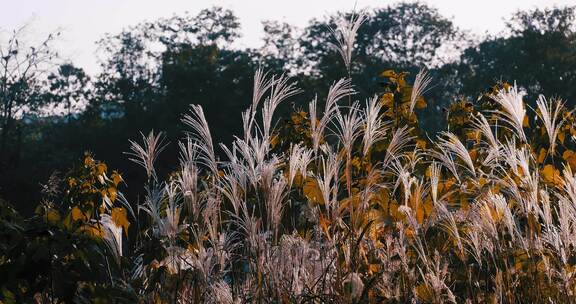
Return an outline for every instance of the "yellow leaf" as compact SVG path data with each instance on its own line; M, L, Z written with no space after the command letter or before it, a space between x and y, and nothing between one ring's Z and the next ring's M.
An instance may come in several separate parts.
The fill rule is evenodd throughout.
M293 183L298 186L302 186L303 181L303 177L301 173L299 172L301 171L297 171L297 172L294 177Z
M433 206L433 202L430 198L423 203L423 207L426 215L429 216L432 212L434 205Z
M426 145L427 145L426 141L420 139L416 139L416 146L421 149L426 149Z
M316 179L311 177L307 177L303 187L303 192L307 199L314 203L323 204L325 203L323 197L322 193L319 187L319 185Z
M461 196L460 197L460 208L462 208L464 210L468 210L469 208L469 203L467 198L463 195Z
M353 208L356 208L360 203L360 196L357 194L356 194L349 197L345 198L340 201L339 208L340 211L343 212L349 209L350 208L350 204L352 204Z
M60 219L60 215L58 211L52 208L50 208L46 210L46 217L47 221L51 223L55 223L59 221Z
M303 117L302 116L297 114L298 113L295 113L291 115L291 121L295 124L301 124L303 120Z
M416 209L416 218L419 224L423 224L424 220L425 212L424 208L422 204L420 204Z
M107 169L107 168L106 164L102 163L99 163L96 167L96 173L97 175L101 175L105 173L106 173Z
M383 210L387 210L390 198L387 189L382 188L375 194L377 195L372 196L372 203L378 205Z
M563 132L559 132L558 134L558 138L561 143L564 144L566 134Z
M324 217L322 213L321 213L319 218L319 222L320 226L327 237L330 238L329 229L330 225L330 221Z
M538 164L542 164L544 162L547 152L547 150L543 148L541 148L539 153L538 158L537 160Z
M409 109L411 99L412 87L413 86L403 86L400 91L401 93L401 101L402 105L407 112Z
M423 109L427 107L427 104L424 98L421 97L417 99L416 104L416 108L419 109Z
M469 140L473 140L477 142L478 143L480 139L480 135L481 135L480 131L476 130L471 130L473 131L469 131L465 134L467 139Z
M557 169L552 165L548 164L542 169L541 174L545 182L550 185L562 185L563 181L560 175L560 171Z
M109 199L113 202L116 200L117 196L117 190L115 188L111 187L110 186L107 190Z
M380 98L380 103L385 106L391 106L393 103L394 98L394 94L392 93L384 93Z
M369 274L373 274L378 272L380 267L380 265L378 264L369 264L368 269Z
M423 302L428 303L434 302L434 295L432 291L423 283L415 287L415 291L418 298L423 301Z
M529 120L528 116L525 116L523 122L523 127L527 127L525 128L529 127Z
M84 224L80 229L80 230L85 232L94 237L102 238L104 236L104 232L102 228L95 225Z
M392 219L397 220L402 219L404 216L404 214L398 211L399 206L397 202L393 201L389 204L389 215Z
M444 183L444 190L446 191L452 187L455 183L455 178L448 178L450 179L446 179L446 181Z
M383 71L380 75L382 77L396 77L396 72L393 70L387 70Z
M479 181L479 185L482 187L487 183L487 179L485 177L481 177L478 181Z
M121 176L117 171L113 171L113 173L111 177L114 185L117 186L118 186L119 183L123 181L122 177Z
M563 154L562 156L563 158L568 164L572 170L576 170L576 153L575 153L571 150L566 150Z
M128 229L128 228L130 224L127 218L127 213L125 209L121 207L117 207L112 209L111 216L113 221L118 227L122 227L124 230L127 235Z
M471 149L473 150L469 151L469 155L472 160L475 161L477 158L477 150L475 149Z
M86 221L87 219L86 215L81 211L79 207L75 206L77 207L72 208L71 213L71 217L73 221Z
M407 227L405 230L406 237L411 238L413 238L415 235L415 233L412 227Z
M514 268L518 271L522 270L525 267L529 257L528 257L527 253L523 251L518 250L512 254L514 254Z
M69 178L68 180L68 184L70 188L72 188L76 186L77 184L77 180L74 178Z
M273 135L270 140L270 144L273 149L279 142L279 137L277 135Z
M361 165L361 161L359 157L353 157L351 161L351 166L358 170L360 169Z
M94 162L93 158L90 156L86 156L84 160L84 165L88 167L88 166L92 166Z

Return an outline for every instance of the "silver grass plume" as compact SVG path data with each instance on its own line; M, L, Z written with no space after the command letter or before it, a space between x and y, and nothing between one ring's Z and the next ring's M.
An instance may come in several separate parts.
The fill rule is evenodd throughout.
M291 187L295 177L299 171L304 181L307 176L307 168L312 160L312 155L313 151L308 149L304 147L299 143L291 147L288 167L288 186Z
M156 174L154 166L156 160L159 154L165 149L166 145L163 144L163 133L161 132L155 135L153 130L146 136L141 133L143 145L141 145L134 141L130 140L130 147L132 151L125 153L131 156L130 160L142 166L146 171L149 180L152 176L156 181Z
M468 151L464 145L456 135L450 132L441 132L441 135L438 139L437 143L440 149L444 151L447 151L461 159L464 163L469 172L474 176L476 176L476 171L472 160Z
M441 169L440 165L433 161L429 168L430 172L430 185L432 198L434 203L438 203L438 187L440 179Z
M408 202L410 198L411 194L411 190L412 186L416 181L414 177L410 175L410 173L407 169L407 165L403 165L396 159L391 166L392 171L396 177L396 182L393 189L394 193L400 185L401 183L403 187L404 201L404 206L408 206Z
M254 76L253 93L253 97L251 107L251 111L255 111L260 101L273 84L273 80L268 78L268 73L263 71L261 68L258 68Z
M102 214L100 220L100 227L103 233L103 239L105 243L112 253L117 263L120 263L120 258L122 255L122 227L116 225L111 216L107 214Z
M482 164L486 166L493 167L500 156L501 145L493 132L491 127L485 116L480 113L472 120L472 125L474 129L479 132L486 139L482 141L487 144L488 148L488 155L484 159Z
M185 115L182 120L185 124L192 128L192 130L189 134L194 140L200 154L198 158L198 162L209 168L213 175L216 176L218 171L214 147L210 130L203 111L202 107L198 105L192 105L191 108L190 113Z
M383 139L387 130L387 124L383 122L380 115L380 111L383 105L378 101L378 97L375 96L367 100L366 104L366 108L364 112L364 125L363 148L363 155L366 156L370 150L373 144L378 142Z
M487 142L489 146L496 150L499 145L499 141L498 140L492 131L491 127L486 118L483 114L479 113L472 121L472 125L474 129L478 131L486 138L486 142Z
M293 82L289 83L289 77L285 75L282 75L276 79L273 77L271 81L269 97L265 100L262 111L263 131L264 140L268 142L271 130L272 121L273 115L278 105L287 99L301 93L301 90L296 87L296 83Z
M353 51L356 37L359 29L362 24L367 21L368 16L365 12L361 12L358 14L352 14L349 19L344 19L339 22L336 29L330 29L336 41L333 45L341 56L348 71L350 71L352 56Z
M457 166L453 155L449 151L442 149L437 149L440 151L434 151L430 152L431 155L439 161L441 165L448 169L456 179L457 181L461 181Z
M383 162L383 167L385 168L394 160L400 158L402 151L409 145L410 141L416 137L410 135L411 128L406 125L402 127L395 130L390 141L386 150L386 155Z
M523 100L524 93L519 91L515 83L512 87L507 90L504 89L500 91L494 96L494 100L501 106L503 110L497 110L496 113L498 113L504 121L508 123L522 141L526 141L526 137L523 128L523 124L526 113Z
M284 199L287 195L286 187L287 183L286 179L282 175L273 181L271 188L267 191L265 201L266 205L268 230L276 234L278 232L284 208Z
M179 174L177 178L178 184L184 200L186 204L188 213L192 215L198 216L200 207L199 205L198 188L199 169L196 164L197 152L197 147L191 139L187 137L185 142L179 142L180 152L180 166L181 166Z
M325 109L319 121L317 117L317 99L315 98L310 102L309 107L311 126L311 134L313 145L313 149L315 153L317 152L325 129L328 125L333 115L337 110L338 107L337 102L343 98L351 95L355 93L352 86L350 79L342 78L330 86L325 105Z
M334 220L337 218L338 212L337 196L339 183L338 180L341 162L337 154L329 151L327 157L321 156L320 159L323 174L320 176L315 176L322 196L323 203L325 204L329 217L329 219Z
M335 126L333 132L335 133L346 152L349 158L352 151L352 147L355 141L360 135L360 130L362 126L362 118L359 112L359 105L356 101L351 107L349 112L344 115L338 110L335 116Z
M256 111L259 104L263 97L273 84L273 78L268 78L268 73L264 72L261 68L258 68L254 75L253 94L252 102L250 106L246 111L242 113L243 124L244 134L244 140L248 141L252 134L252 129L255 122Z
M559 131L565 121L560 117L560 113L564 105L560 100L548 102L543 95L539 95L536 103L539 110L537 113L539 118L542 119L545 128L547 132L550 146L550 150L549 151L550 155L554 155L556 146L556 141Z
M211 293L213 299L206 303L229 304L233 304L235 303L231 288L226 282L222 281L218 281L210 285Z
M429 75L426 69L421 69L417 75L416 75L414 83L412 89L410 99L410 113L413 113L416 104L419 98L421 98L424 93L429 89L428 87L432 81L432 79Z
M187 226L179 224L181 208L177 202L179 198L178 187L175 182L171 182L165 186L165 190L167 203L166 207L164 211L165 215L158 223L158 227L160 235L168 238L172 243L176 238L177 234Z
M462 240L459 229L458 223L453 213L449 211L445 204L442 202L434 202L434 205L438 214L439 218L442 222L441 221L440 226L453 237L456 242L461 258L463 257L464 253L464 248Z

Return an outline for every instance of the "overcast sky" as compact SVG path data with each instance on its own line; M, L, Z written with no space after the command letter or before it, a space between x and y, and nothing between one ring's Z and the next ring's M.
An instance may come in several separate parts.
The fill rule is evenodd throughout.
M209 0L0 0L0 30L11 30L26 23L31 23L30 35L37 36L56 30L61 30L62 34L56 48L62 56L71 60L91 73L97 72L98 67L95 55L96 46L95 41L102 37L104 33L115 33L128 26L162 17L166 17L187 11L194 14L203 9L214 5L232 9L239 18L241 23L243 36L240 40L239 46L259 47L262 34L261 20L278 20L302 27L312 18L321 18L337 11L348 11L356 7L360 9L382 7L398 2L389 0ZM452 19L457 26L479 34L488 33L497 33L504 28L504 19L519 9L527 9L557 5L575 5L576 0L429 0L424 2L438 9L441 14Z

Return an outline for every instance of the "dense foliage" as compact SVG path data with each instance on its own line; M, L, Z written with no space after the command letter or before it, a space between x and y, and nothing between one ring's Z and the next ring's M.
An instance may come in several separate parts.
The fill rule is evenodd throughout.
M224 10L205 11L191 20L179 17L144 26L141 37L130 31L108 39L123 41L108 64L119 73L102 74L97 90L102 90L78 119L73 113L78 94L86 87L87 76L74 66L63 66L49 79L51 96L65 101L60 123L49 127L87 137L83 125L130 134L139 129L167 130L141 133L141 140L126 140L127 149L115 150L119 164L134 163L143 169L140 175L112 169L104 153L87 153L66 173L53 172L41 185L41 197L31 216L23 216L8 203L0 199L0 303L262 303L447 303L570 303L576 300L576 118L569 102L548 94L546 80L525 78L529 84L497 81L472 101L464 96L447 105L443 116L430 116L431 99L450 95L432 81L475 82L484 75L459 78L443 76L434 81L425 67L409 79L410 62L432 60L435 48L421 47L410 50L411 57L398 68L372 72L380 77L371 79L360 66L378 66L368 52L394 52L405 45L359 49L363 38L374 36L378 26L390 23L393 29L399 11L403 17L423 11L424 20L436 20L435 11L418 4L403 4L375 14L350 14L330 21L332 32L314 24L301 43L332 38L333 48L315 51L329 55L311 60L320 68L303 68L317 76L303 77L303 91L287 74L274 74L275 70L299 66L298 59L266 60L261 68L245 53L219 47L237 36L234 16ZM574 43L570 17L558 18L559 9L542 13L518 14L518 22L525 31L559 34ZM245 96L209 116L202 105L186 103L187 97L206 90L203 101ZM238 127L215 136L212 127L221 124L237 108ZM446 31L422 30L434 46L439 32L456 39L457 33L436 22ZM146 38L168 43L158 55L146 51ZM422 117L445 122L436 135L428 133ZM106 134L102 142L119 149L122 135ZM289 30L275 23L267 26L290 42ZM206 33L202 25L216 16L225 21ZM560 77L568 83L574 72L565 69ZM148 30L163 26L168 30L157 36ZM155 61L145 56L159 56L160 67L147 67ZM45 130L35 130L30 136L46 136ZM537 25L526 20L557 20ZM41 94L33 99L41 104L47 96ZM256 73L248 77L243 70L249 67ZM510 36L512 42L529 36ZM306 105L295 101L308 97ZM464 56L476 58L469 49ZM21 127L26 122L13 118Z
M344 13L313 20L304 29L273 21L264 22L264 44L259 50L234 47L241 32L238 20L231 11L213 7L195 15L183 14L142 23L108 35L98 41L101 70L95 74L88 74L71 62L59 59L52 46L58 35L52 35L36 44L26 42L26 28L11 32L0 31L0 187L0 196L10 201L19 212L30 215L39 199L40 187L55 170L63 172L86 151L90 151L124 174L127 179L137 184L145 181L145 177L134 170L120 152L129 150L128 140L152 130L163 130L168 141L177 142L184 127L179 118L192 104L202 105L208 121L212 122L212 135L216 142L229 142L243 130L239 114L249 105L253 72L260 66L275 74L287 73L296 78L304 92L291 102L280 106L277 113L285 118L291 111L297 111L316 95L322 101L334 79L348 76L348 70L332 47L335 41L330 29L351 16ZM444 128L443 110L454 100L473 100L490 84L498 81L517 82L525 89L531 107L539 94L563 98L570 107L574 106L576 82L576 42L574 10L569 7L517 12L509 18L507 27L499 34L472 39L473 35L456 27L451 20L439 14L437 10L421 3L401 3L368 11L364 24L357 30L353 59L349 71L361 101L379 90L381 70L395 69L410 72L407 80L412 81L420 68L426 67L434 78L433 89L426 93L430 105L418 113L421 126L432 137ZM172 144L161 157L157 166L162 175L169 173L177 164L178 151ZM124 190L127 198L136 199L139 194L136 186ZM215 152L219 157L226 156L217 148Z

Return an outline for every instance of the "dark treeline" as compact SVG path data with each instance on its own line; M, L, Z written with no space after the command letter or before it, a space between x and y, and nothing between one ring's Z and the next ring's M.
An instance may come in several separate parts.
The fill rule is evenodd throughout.
M184 14L141 24L107 36L98 41L102 58L101 73L90 76L71 62L60 64L51 45L56 36L52 35L34 47L24 46L17 31L0 44L0 194L22 211L29 213L41 196L42 184L62 173L87 150L113 167L118 168L129 183L124 191L130 199L136 199L138 189L129 186L143 179L122 152L129 150L129 140L153 130L165 132L168 141L177 142L185 128L180 119L192 103L203 106L215 141L229 141L241 128L240 112L247 108L252 96L253 74L258 65L273 73L288 73L295 76L304 91L290 107L297 109L314 97L315 92L326 92L333 80L348 75L332 45L334 41L329 28L350 13L312 21L303 30L279 22L264 22L264 46L260 49L237 49L229 46L242 35L240 25L232 11L213 7L193 16ZM408 71L413 77L420 68L426 67L434 77L433 87L426 95L430 105L421 115L421 121L431 134L442 125L442 109L455 100L475 101L477 93L486 89L486 85L500 81L515 82L528 92L527 101L533 103L538 94L562 97L570 109L576 105L576 9L570 7L518 12L508 19L506 27L501 34L478 41L429 6L419 3L403 3L369 12L369 18L359 31L351 73L360 99L378 92L380 85L379 73L389 69ZM177 164L177 148L171 144L158 163L162 174L168 174Z

